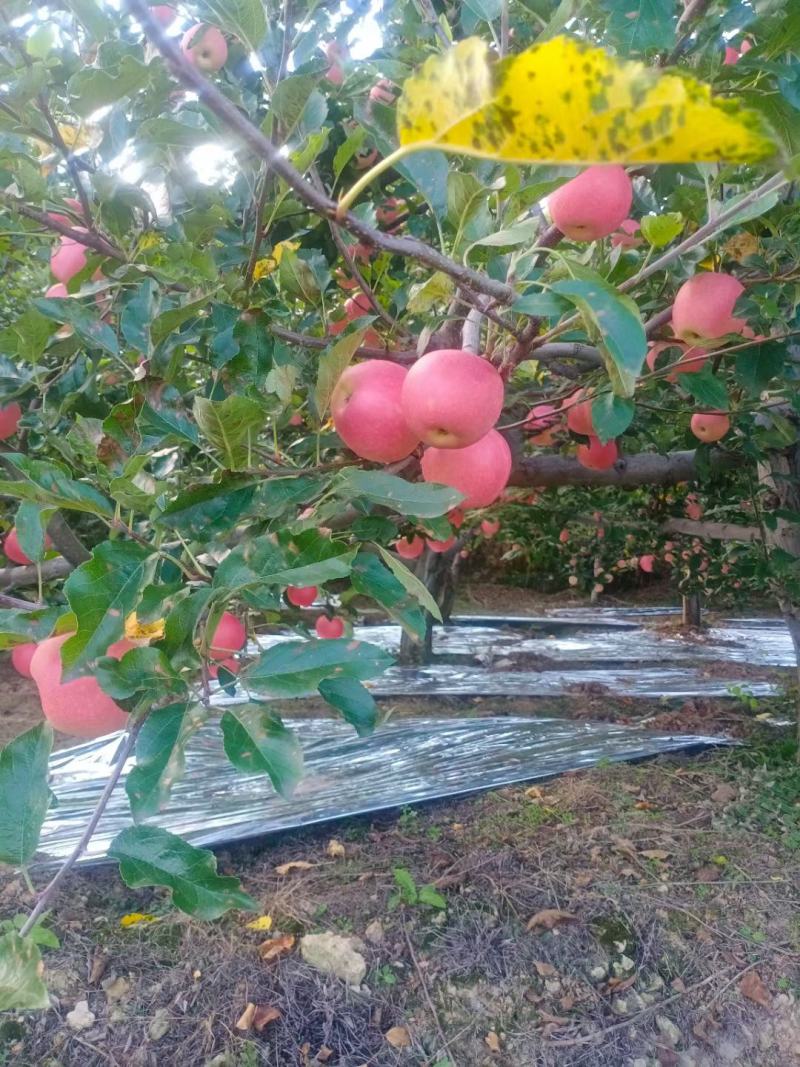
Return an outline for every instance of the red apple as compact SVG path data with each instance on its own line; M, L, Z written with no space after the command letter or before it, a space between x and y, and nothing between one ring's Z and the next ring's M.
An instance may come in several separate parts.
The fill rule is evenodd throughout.
M293 427L299 427L304 425L303 416L298 412L296 412L291 415L288 424Z
M231 657L231 653L241 650L246 641L246 629L241 620L231 613L226 611L222 616L211 639L208 654L211 659L218 660L225 660Z
M344 442L356 455L369 460L385 463L395 462L408 456L417 446L419 438L407 424L401 404L402 391L408 372L404 367L386 360L375 359L348 367L338 380L331 397L331 410L335 429Z
M349 321L353 321L366 314L373 314L373 309L368 298L365 293L360 292L345 301L344 306L345 317Z
M228 52L227 44L223 34L217 27L199 23L189 28L184 34L181 40L180 47L185 58L198 69L206 73L212 73L221 69L227 60Z
M692 416L690 424L691 431L701 442L712 443L718 441L728 433L731 425L729 417L722 412L709 412L705 413L697 413Z
M376 218L379 224L389 226L396 222L399 217L407 211L407 203L404 199L393 197L389 197L376 210Z
M598 438L591 436L588 444L579 444L576 453L576 458L581 465L589 469L603 470L612 468L619 457L616 441L611 440L605 444L601 443Z
M343 67L337 62L330 64L326 72L326 79L333 85L338 87L344 83L345 75Z
M449 485L461 492L465 497L460 506L465 509L488 507L499 497L506 485L511 472L512 461L510 449L504 437L493 428L483 438L464 448L427 448L423 454L421 465L424 481Z
M3 544L3 551L9 560L20 565L28 565L34 562L25 555L20 546L17 532L14 526L8 533ZM52 542L49 535L45 535L45 549L48 550L52 547Z
M159 24L164 28L170 26L177 18L177 11L173 7L166 5L156 5L150 7L150 13Z
M56 299L60 299L67 298L69 294L66 286L62 283L56 283L48 288L45 292L44 296L47 298Z
M623 220L619 227L619 232L612 235L611 240L612 247L634 248L643 245L643 239L635 236L640 229L640 223L634 219L629 218Z
M675 334L690 344L706 343L731 334L740 333L746 322L733 316L734 305L744 289L742 283L732 275L724 273L705 272L696 274L679 288L673 304L672 323Z
M52 274L59 281L65 284L86 267L88 252L87 247L76 240L68 237L61 237L58 244L51 255L50 264Z
M26 643L14 646L11 651L11 663L16 672L22 676L28 678L32 678L30 667L31 661L37 649L38 645L33 642Z
M320 615L315 622L315 630L319 638L324 639L336 639L342 637L345 631L345 624L343 619L337 616L330 618L324 615Z
M499 531L501 527L501 523L498 521L493 521L485 519L481 522L480 528L483 535L488 539L493 538Z
M86 676L62 683L61 647L73 635L68 633L46 639L39 644L30 663L31 675L38 688L44 716L57 730L83 738L96 738L122 729L127 725L128 715L103 691L95 678ZM118 659L137 645L125 638L109 646L106 654Z
M457 529L460 529L464 522L464 513L462 509L458 508L455 508L447 513L447 518L451 525Z
M409 370L402 389L401 402L406 421L413 432L426 443L441 449L461 449L483 438L494 425L502 409L505 389L500 374L487 360L462 350L446 349L428 353L416 361Z
M559 540L562 544L566 544L569 540L570 536L568 529L565 528L560 531L559 536Z
M428 548L433 552L439 554L443 553L450 549L455 543L456 539L455 536L451 536L451 537L443 541L432 539L427 539L426 543Z
M651 554L647 554L639 557L638 563L641 570L647 573L652 573L654 568L655 556Z
M553 404L540 404L532 408L523 426L524 431L534 435L530 440L543 445L548 445L553 443L555 432L563 416Z
M419 557L425 549L425 541L420 537L416 535L410 539L408 538L402 538L394 543L393 548L401 558L411 560Z
M0 441L6 440L17 432L18 425L22 415L22 411L20 406L15 400L7 405L0 407Z
M632 202L633 192L631 181L624 168L618 164L591 166L576 177L553 192L548 199L548 206L553 223L566 236L574 240L593 241L612 234L628 216Z
M592 436L594 432L592 417L592 397L583 390L579 390L565 401L563 407L567 412L567 426L574 433L584 436Z
M288 586L286 590L286 597L289 603L297 607L307 607L314 603L317 596L318 590L316 586L300 587Z
M230 674L237 675L241 669L241 665L238 660L232 658L222 659L219 663L210 663L208 666L208 674L213 679L217 679L219 674L219 668L225 668Z
M370 88L368 96L370 101L379 102L388 105L393 104L396 98L396 92L392 83L389 79L383 78Z
M364 149L356 153L354 157L354 165L356 170L363 171L367 170L375 164L379 156L377 147L369 149Z
M730 46L726 46L724 52L723 65L735 65L740 58L740 52L734 47Z

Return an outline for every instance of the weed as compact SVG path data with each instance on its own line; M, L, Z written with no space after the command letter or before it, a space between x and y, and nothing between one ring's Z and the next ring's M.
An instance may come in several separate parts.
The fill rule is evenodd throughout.
M388 905L390 909L396 908L401 904L412 906L426 906L445 911L447 907L447 901L431 884L418 887L410 871L405 868L398 867L393 869L394 877L397 889L390 899Z

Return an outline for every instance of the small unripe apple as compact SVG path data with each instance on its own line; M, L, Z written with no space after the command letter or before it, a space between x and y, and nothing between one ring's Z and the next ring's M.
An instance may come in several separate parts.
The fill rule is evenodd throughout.
M304 425L303 416L298 412L294 412L291 416L288 422L289 425L293 427L299 427Z
M0 441L6 440L17 432L18 425L22 416L22 410L19 404L15 400L10 404L0 407Z
M695 498L687 498L687 501L685 505L685 513L688 518L694 521L699 521L702 517L704 512L703 507Z
M330 65L326 72L326 79L334 86L341 86L344 82L345 76L343 67L337 62Z
M618 448L615 440L611 440L603 445L597 437L590 437L588 445L580 444L576 451L576 458L581 465L589 469L604 470L613 467L618 458Z
M170 26L177 18L177 11L173 7L166 5L156 5L150 7L150 13L159 24L164 28Z
M129 716L103 691L95 678L86 676L62 683L61 648L73 634L67 633L40 641L31 661L31 676L37 685L44 715L54 728L68 734L85 738L96 738L125 728ZM118 659L137 645L133 642L123 639L109 646L106 654Z
M433 552L439 554L443 553L450 549L455 543L456 539L455 536L451 536L451 537L443 541L432 539L427 539L426 543L428 548Z
M338 380L331 397L331 411L335 429L344 442L356 455L369 460L385 463L395 462L406 457L417 447L419 436L407 425L401 402L402 391L408 372L404 367L386 360L375 359L348 367Z
M189 28L182 37L180 47L185 58L198 69L207 73L212 73L221 69L227 60L228 52L227 44L223 34L217 27L199 23Z
M301 587L288 586L286 590L286 597L289 603L297 607L307 607L314 603L319 589L315 586Z
M548 206L553 223L566 236L577 241L593 241L612 234L629 215L633 196L631 181L623 166L616 164L591 166L576 177L553 192L548 199Z
M735 65L740 58L740 52L734 47L730 46L726 46L724 52L723 65Z
M578 578L574 575L570 575L568 578L568 584L572 587L578 586Z
M8 533L3 544L3 551L9 560L20 565L28 565L34 562L25 555L20 546L17 532L14 526ZM49 535L45 535L45 549L48 550L52 547L52 542Z
M14 646L11 651L11 663L16 672L22 676L28 678L32 678L30 667L32 658L38 647L37 643L31 642L26 643Z
M226 611L222 615L211 639L208 654L211 659L218 660L225 660L231 657L231 654L242 649L246 641L246 629L241 620L231 613Z
M423 454L421 465L424 481L450 485L466 496L460 506L466 510L490 506L499 497L506 485L511 472L512 460L510 449L504 437L492 428L484 437L464 448L427 448Z
M742 283L732 275L724 273L705 272L696 274L679 288L673 305L672 323L675 334L690 344L706 343L733 333L739 333L745 324L744 320L733 316L734 305L744 289Z
M425 549L425 542L423 538L416 535L410 539L406 538L401 538L393 544L394 549L401 558L411 560L419 557Z
M652 573L654 568L655 556L651 554L647 554L639 557L638 563L641 570L647 573Z
M691 431L701 442L712 443L718 441L727 434L730 429L730 420L728 416L720 412L709 412L707 413L697 413L692 416L690 424Z
M337 616L330 618L324 615L320 615L315 622L315 630L319 639L336 639L342 637L345 631L345 624L343 619Z
M483 535L488 539L493 538L499 531L501 527L501 523L498 521L493 521L485 519L481 522L480 528Z
M483 438L494 425L501 412L504 396L503 380L497 370L487 360L462 350L446 349L427 353L415 362L409 370L402 388L401 403L406 422L419 439L440 449L461 449Z
M65 284L86 267L88 250L86 246L70 237L61 237L58 244L51 255L50 264L52 274L59 281Z

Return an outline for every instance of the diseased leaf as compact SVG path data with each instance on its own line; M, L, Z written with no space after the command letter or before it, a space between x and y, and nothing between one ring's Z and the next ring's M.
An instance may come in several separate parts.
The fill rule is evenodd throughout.
M194 917L206 920L214 919L232 909L260 911L259 905L239 888L238 878L218 875L216 858L212 852L192 846L176 835L155 826L127 827L115 837L108 850L108 856L119 862L122 880L131 888L156 885L169 888L174 905Z
M712 98L709 86L681 74L663 73L638 62L617 60L602 49L561 35L493 65L488 42L472 37L431 58L405 84L396 108L399 145L414 149L437 148L487 158L519 162L648 164L657 162L756 161L771 156L776 149L759 115L731 99Z
M303 756L302 749L295 733L281 722L280 718L264 704L251 703L232 707L224 712L221 722L224 750L231 763L239 770L249 774L266 773L278 793L284 797L289 798L303 776Z
M602 6L610 16L606 25L607 31L613 42L628 54L652 51L669 51L674 47L677 22L676 6L672 0L601 0Z
M50 1007L49 995L42 980L43 966L38 948L32 937L23 938L17 933L12 931L0 936L0 1012L44 1010Z
M221 401L212 401L197 395L194 402L194 415L202 433L220 454L227 469L234 471L245 469L253 463L253 446L266 421L265 412L259 403L244 396L232 395Z
M0 750L0 863L18 866L27 864L36 853L41 828L54 795L48 785L48 761L53 741L53 730L49 723L43 722L15 738Z

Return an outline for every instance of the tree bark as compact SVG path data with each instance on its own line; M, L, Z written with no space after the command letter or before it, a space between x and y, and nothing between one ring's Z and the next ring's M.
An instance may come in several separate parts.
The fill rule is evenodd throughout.
M457 543L445 553L434 553L427 549L417 562L415 572L417 576L425 585L439 606L443 621L448 621L454 604L457 571L460 560L459 547ZM398 662L401 666L430 664L432 657L432 637L434 618L425 611L426 627L423 641L415 641L403 630Z
M594 470L584 467L574 458L556 455L541 455L517 458L508 484L516 486L527 486L540 488L567 485L634 487L646 484L663 485L695 480L698 476L694 450L665 453L640 453L620 458L609 470ZM709 462L712 469L721 470L741 463L743 457L717 450L711 454Z
M702 603L699 591L682 596L682 622L684 627L699 628L702 624Z

